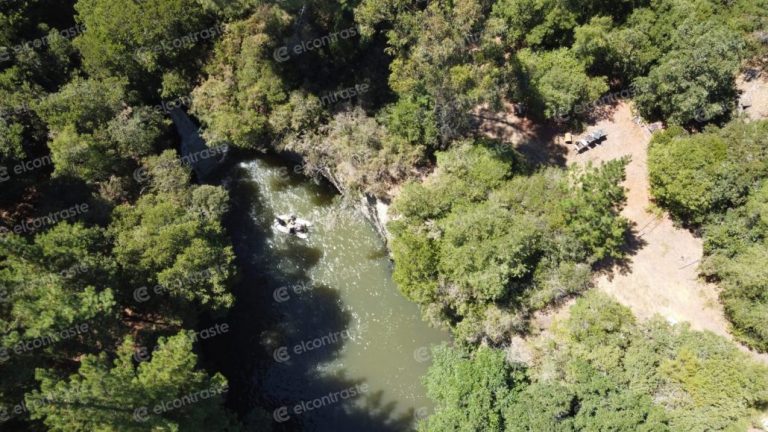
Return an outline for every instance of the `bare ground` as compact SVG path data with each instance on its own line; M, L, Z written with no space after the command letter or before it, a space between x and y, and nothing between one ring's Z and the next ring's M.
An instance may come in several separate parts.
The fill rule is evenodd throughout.
M596 147L580 154L570 151L568 157L569 163L604 162L624 156L631 156L626 172L627 205L621 213L633 224L632 234L638 247L634 254L630 256L626 267L604 272L596 277L596 286L601 290L614 296L622 303L630 307L639 318L644 319L659 314L671 322L689 322L695 330L708 330L729 338L728 325L718 298L718 288L714 285L705 283L698 278L698 263L703 253L702 241L686 230L675 226L667 216L649 212L650 205L649 182L647 174L647 150L651 134L633 121L628 103L620 103L612 118L600 121L586 131L601 127L607 134L607 139Z
M755 120L768 118L768 74L756 70L751 73L741 75L736 81L737 88L741 94L740 99L741 104L749 105L743 110L749 120Z
M730 339L729 326L718 298L718 287L698 279L698 263L703 253L702 241L689 231L674 225L667 215L650 212L651 203L647 170L647 149L652 135L647 128L634 121L630 105L624 102L602 107L594 115L594 120L584 133L603 128L608 137L595 147L578 154L573 146L560 143L560 131L553 125L537 125L513 115L511 110L501 114L480 113L485 119L481 125L481 131L485 134L513 145L531 160L540 163L562 165L599 163L627 156L631 157L626 172L627 205L621 213L632 222L632 237L630 254L625 264L597 273L595 280L596 287L630 308L639 319L644 320L658 314L672 323L688 322L693 329L710 331ZM556 310L538 314L534 322L534 333L546 332L554 317L562 317L570 302ZM752 95L766 90L765 96L754 97L753 110L762 110L756 100L768 101L768 85L758 90L751 89ZM768 364L768 355L750 352L753 357Z

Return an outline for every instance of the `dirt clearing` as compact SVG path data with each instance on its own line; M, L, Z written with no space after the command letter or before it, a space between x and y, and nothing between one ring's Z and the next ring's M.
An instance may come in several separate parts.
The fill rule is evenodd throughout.
M698 264L703 254L702 240L687 230L675 226L667 216L649 212L651 204L647 171L647 149L652 135L647 128L635 122L629 103L621 102L604 110L599 119L575 139L600 128L608 135L601 143L579 154L573 144L560 144L554 129L542 127L524 129L526 122L509 115L503 116L503 122L484 123L481 130L488 135L510 142L532 159L558 164L563 160L567 165L576 164L599 163L627 156L631 158L626 171L627 204L621 213L632 222L633 246L625 265L597 274L595 282L596 288L609 294L631 309L640 320L659 314L671 323L688 322L695 330L707 330L732 339L718 296L718 286L704 282L698 278ZM756 357L768 363L768 356L752 353ZM543 321L539 327L543 331L547 320Z

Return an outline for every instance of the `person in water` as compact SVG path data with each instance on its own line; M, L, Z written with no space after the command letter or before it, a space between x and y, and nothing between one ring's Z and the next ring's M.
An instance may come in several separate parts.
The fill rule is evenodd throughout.
M308 231L307 226L302 223L298 223L297 216L294 214L290 214L286 221L278 217L277 220L280 225L288 228L288 233L294 235L300 233L304 233Z

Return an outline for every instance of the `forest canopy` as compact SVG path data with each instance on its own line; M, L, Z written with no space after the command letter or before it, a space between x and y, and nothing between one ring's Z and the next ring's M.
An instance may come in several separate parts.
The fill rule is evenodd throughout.
M391 204L389 230L393 277L401 293L419 306L425 320L448 331L453 343L436 348L424 384L437 409L415 427L422 431L736 431L758 426L768 404L768 370L739 349L737 342L768 353L768 123L739 116L737 77L748 70L766 72L768 0L354 0L337 2L284 0L11 0L0 3L0 429L11 431L283 431L300 423L277 424L267 410L277 402L258 393L262 384L211 361L213 348L194 337L199 328L235 313L241 293L235 288L251 258L238 255L231 227L232 185L202 175L183 159L189 150L174 120L187 114L208 146L233 148L223 169L268 152L296 162L304 175L326 181L352 202ZM580 130L593 113L582 108L618 95L633 108L632 117L666 126L653 135L647 159L653 206L703 238L702 279L716 283L734 341L655 318L643 320L592 287L596 273L626 260L633 228L624 215L626 157L586 166L536 161L479 128L484 112L509 110L529 124L553 130ZM531 317L577 299L547 335L533 335ZM156 413L154 406L206 392L196 406ZM524 336L537 341L527 362L514 354L513 340ZM275 337L263 328L249 328L263 354ZM240 385L241 394L230 396L230 384Z
M684 324L671 325L658 318L639 324L629 310L604 295L593 292L578 300L570 310L570 316L558 325L554 333L541 341L534 360L528 365L509 363L503 350L485 347L469 352L444 346L434 349L435 360L425 379L429 394L437 403L436 413L420 426L420 431L466 430L522 431L538 430L559 431L590 430L640 431L743 430L749 427L751 417L759 411L768 398L765 383L768 378L768 367L754 363L728 341L711 333L693 331Z
M459 341L502 343L512 332L524 330L526 315L588 288L590 284L590 265L600 260L619 257L628 222L618 214L625 200L624 189L619 185L624 177L624 160L616 160L598 168L569 172L553 168L531 173L519 156L494 142L466 143L437 155L437 170L425 183L408 183L394 204L393 211L400 218L391 224L393 235L392 249L395 266L394 277L405 296L422 305L425 314L435 322L454 328Z

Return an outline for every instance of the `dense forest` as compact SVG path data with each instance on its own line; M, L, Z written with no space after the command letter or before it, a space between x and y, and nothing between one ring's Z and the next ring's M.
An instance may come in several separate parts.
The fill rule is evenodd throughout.
M768 47L768 0L7 0L0 7L0 431L301 431L273 420L271 404L256 397L247 405L228 396L231 377L206 358L202 340L228 331L221 324L238 300L234 287L242 273L225 221L232 199L225 186L204 182L184 157L170 113L182 109L195 119L210 149L225 148L233 159L271 152L300 162L303 176L327 181L346 197L365 197L391 203L388 244L400 293L418 305L425 320L449 332L453 342L436 347L424 382L436 411L415 426L421 431L740 431L760 426L768 403L768 369L737 344L768 353L768 149L768 120L748 122L735 111L736 77L748 67L764 71ZM592 289L595 273L626 259L631 224L621 213L627 199L623 185L627 158L581 167L537 163L503 141L479 133L477 106L499 111L512 102L533 122L579 130L588 119L587 107L610 93L630 100L638 117L667 126L653 136L647 157L653 205L705 241L700 277L717 285L734 340L659 318L640 320L615 300ZM530 335L532 316L575 299L568 315L535 343L531 360L522 362L508 354L512 338Z

